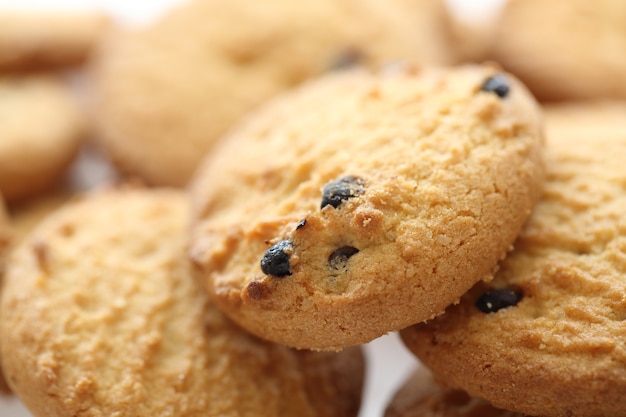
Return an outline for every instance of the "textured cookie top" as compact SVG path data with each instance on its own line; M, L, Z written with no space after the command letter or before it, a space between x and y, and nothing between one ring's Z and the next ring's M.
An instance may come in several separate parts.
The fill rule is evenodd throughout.
M214 308L193 278L184 251L189 206L183 194L167 191L126 190L102 192L71 203L47 219L12 253L3 293L0 313L1 349L8 383L34 416L64 417L77 415L106 416L299 416L325 417L357 415L363 378L363 356L358 348L336 354L298 351L262 341L242 331Z
M626 48L626 3L622 0L600 0L591 2L586 0L507 0L492 38L492 51L489 57L520 78L540 100L584 99L605 97L626 98L626 84L623 80L623 75L626 70L626 57L623 52Z
M0 189L8 202L31 196L39 192L57 179L75 156L84 137L86 126L85 118L65 86L56 78L43 76L27 77L0 77Z
M185 185L206 151L248 110L272 96L321 73L356 64L370 65L397 59L412 60L422 63L448 63L450 59L444 36L444 3L440 0L275 0L259 2L244 0L195 0L173 10L151 27L138 32L122 32L108 39L98 53L94 70L98 103L96 112L102 146L125 172L142 177L152 184Z
M626 282L623 275L626 268L626 222L624 215L626 208L626 168L623 162L626 152L626 105L601 103L547 109L546 183L545 194L515 245L515 249L501 264L499 272L491 284L477 286L457 305L430 323L405 330L402 335L407 344L443 383L466 389L470 394L486 398L497 406L536 415L557 416L614 416L623 414L626 406Z
M102 34L109 25L108 17L98 12L54 13L2 10L0 14L0 69L4 71L14 71L51 69L81 64L88 58L93 48Z
M390 68L384 75L358 71L331 76L310 84L269 104L227 137L222 146L209 156L194 182L195 224L190 253L201 269L208 288L222 308L239 323L256 334L291 346L326 349L366 342L386 333L436 316L480 279L489 280L497 261L505 255L538 197L542 178L540 121L537 106L520 83L490 67L466 67L454 70Z
M495 408L486 401L468 396L463 390L441 388L434 381L431 373L425 367L421 366L411 374L393 396L385 411L384 417L525 417L522 414Z

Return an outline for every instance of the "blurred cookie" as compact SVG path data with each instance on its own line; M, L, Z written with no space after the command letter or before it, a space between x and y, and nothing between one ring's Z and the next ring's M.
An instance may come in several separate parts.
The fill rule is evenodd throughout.
M26 11L0 10L0 71L6 71L39 70L72 66L82 64L89 56L99 38L109 25L109 18L101 13L87 12L65 13L61 12L53 13Z
M0 284L1 284L5 267L5 258L12 240L12 231L9 223L9 219L5 209L4 202L0 193ZM0 393L6 392L10 391L3 376L2 369L0 369ZM0 339L3 337L0 331Z
M93 73L96 86L95 116L98 120L100 145L123 172L143 178L150 184L182 186L186 184L204 155L213 145L244 113L274 95L322 73L353 65L375 65L392 60L408 60L432 64L448 63L451 59L444 34L444 5L442 0L310 0L295 2L288 0L253 2L245 0L196 0L174 10L148 29L135 32L122 32L110 37L99 51Z
M497 406L533 415L558 416L622 416L626 407L626 281L623 276L626 269L626 193L626 167L623 162L626 152L626 104L599 103L591 105L572 105L547 109L546 184L545 193L515 245L515 249L501 264L496 277L491 284L480 283L465 296L462 302L431 322L404 330L401 335L409 348L432 370L438 380L450 386L464 389L471 395L485 398Z
M626 98L626 82L623 75L626 70L626 59L623 52L626 48L626 2L619 0L602 0L591 2L584 0L563 1L559 0L507 0L493 38L494 42L491 57L520 78L540 100L580 99L605 97Z
M333 75L309 84L268 104L232 133L206 160L192 186L196 218L190 250L208 289L224 311L249 331L268 339L300 348L331 349L367 342L379 336L438 315L479 280L490 280L497 261L505 255L539 196L542 180L540 117L536 103L521 84L495 67L468 66L455 69L419 69L411 66L390 68L383 74L357 70Z
M431 373L424 367L420 365L406 380L396 392L387 407L383 417L523 417L523 414L495 408L483 400L471 397L462 390L440 388L434 381Z
M298 351L262 341L238 328L217 311L192 277L190 265L185 256L188 205L184 194L165 190L119 190L99 192L71 203L47 219L12 253L1 302L0 325L3 337L0 343L7 379L13 390L34 416L70 416L80 414L142 416L168 415L185 416L357 416L363 379L363 357L359 347L335 354Z
M0 190L9 203L36 195L58 182L75 157L86 134L86 120L67 88L62 82L54 78L44 76L30 77L6 77L0 77Z
M18 242L26 238L31 231L35 229L37 225L47 217L71 200L74 194L71 190L64 188L57 188L31 199L11 206L9 212L11 225L15 241Z
M10 223L9 219L4 202L2 194L0 194L0 277L4 270L4 264L3 260L12 239L13 232Z

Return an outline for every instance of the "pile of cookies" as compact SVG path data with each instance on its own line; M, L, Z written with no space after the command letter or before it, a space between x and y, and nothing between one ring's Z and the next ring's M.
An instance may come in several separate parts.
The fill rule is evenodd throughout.
M192 0L144 28L125 28L105 17L75 16L0 16L0 65L7 104L5 129L0 131L0 188L9 212L0 211L0 277L0 358L7 386L35 416L357 416L361 410L366 364L362 345L396 330L421 365L389 401L385 417L451 416L626 417L626 167L626 84L620 78L626 4L620 1L509 0L495 20L476 30L455 19L442 0L273 0L257 4L240 0ZM116 180L79 194L62 179L84 146L92 146L116 168ZM58 77L59 68L81 72L82 103Z

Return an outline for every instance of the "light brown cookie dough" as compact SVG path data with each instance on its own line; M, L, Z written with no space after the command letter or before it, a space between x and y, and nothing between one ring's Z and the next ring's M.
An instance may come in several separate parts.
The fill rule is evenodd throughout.
M189 206L184 194L165 190L120 190L100 192L69 204L45 221L12 253L1 302L0 327L3 336L0 345L8 382L16 394L35 417L102 416L324 416L357 416L363 379L363 357L359 347L336 354L299 351L262 341L235 326L212 305L194 279L184 253Z
M101 12L44 12L5 10L0 10L0 71L14 71L52 69L79 65L86 61L99 38L110 24L109 18Z
M215 1L195 0L174 10L152 26L141 31L121 32L109 38L99 50L93 72L95 84L95 116L98 121L99 143L120 169L127 174L141 177L150 184L182 186L186 184L204 155L214 144L243 114L272 96L320 74L352 65L377 65L387 61L408 60L432 64L448 63L452 59L445 38L444 5L442 0L306 0L302 1L276 0L253 2L245 0Z
M584 0L563 1L559 0L507 0L493 37L494 43L490 57L520 78L540 100L586 99L603 97L626 98L626 83L623 76L626 71L626 24L626 2L619 0L601 0L592 2Z
M391 399L385 411L384 417L525 417L522 414L495 408L486 401L471 397L462 390L448 389L442 388L437 385L428 369L420 365L404 382Z
M479 280L490 280L497 261L504 256L538 198L542 181L540 118L538 106L520 83L493 67L468 66L456 69L393 68L378 74L358 70L330 76L309 84L270 103L231 134L205 162L192 186L196 218L190 252L210 293L225 312L249 331L268 339L300 348L331 349L367 342L379 336L438 315Z
M440 382L466 390L472 395L487 399L496 406L534 415L557 416L622 416L626 407L626 282L623 277L626 266L626 224L625 220L626 148L626 104L597 103L590 105L572 105L547 109L546 183L545 194L515 245L515 249L501 264L499 272L492 283L478 285L463 298L462 302L431 322L404 330L402 336L407 345L434 373Z
M74 159L86 134L86 119L65 85L55 78L45 76L27 77L6 77L0 77L0 190L9 203L36 195L51 187L58 182Z

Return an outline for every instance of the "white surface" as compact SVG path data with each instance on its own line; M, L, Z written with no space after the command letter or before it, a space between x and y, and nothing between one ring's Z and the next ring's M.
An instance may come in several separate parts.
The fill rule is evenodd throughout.
M402 344L397 334L390 334L374 341L365 346L368 362L366 386L364 392L362 410L359 417L381 417L388 400L411 370L417 365L417 361ZM69 10L102 9L110 12L124 22L135 24L146 24L173 4L182 2L185 0L159 0L143 1L117 0L0 0L0 9L13 8L32 10ZM78 188L83 189L87 187L82 178L84 173L88 172L91 179L96 178L97 183L109 177L110 171L87 150L74 168ZM483 16L496 9L504 0L447 0L457 11L470 20ZM13 397L0 397L0 417L30 417L28 411Z

